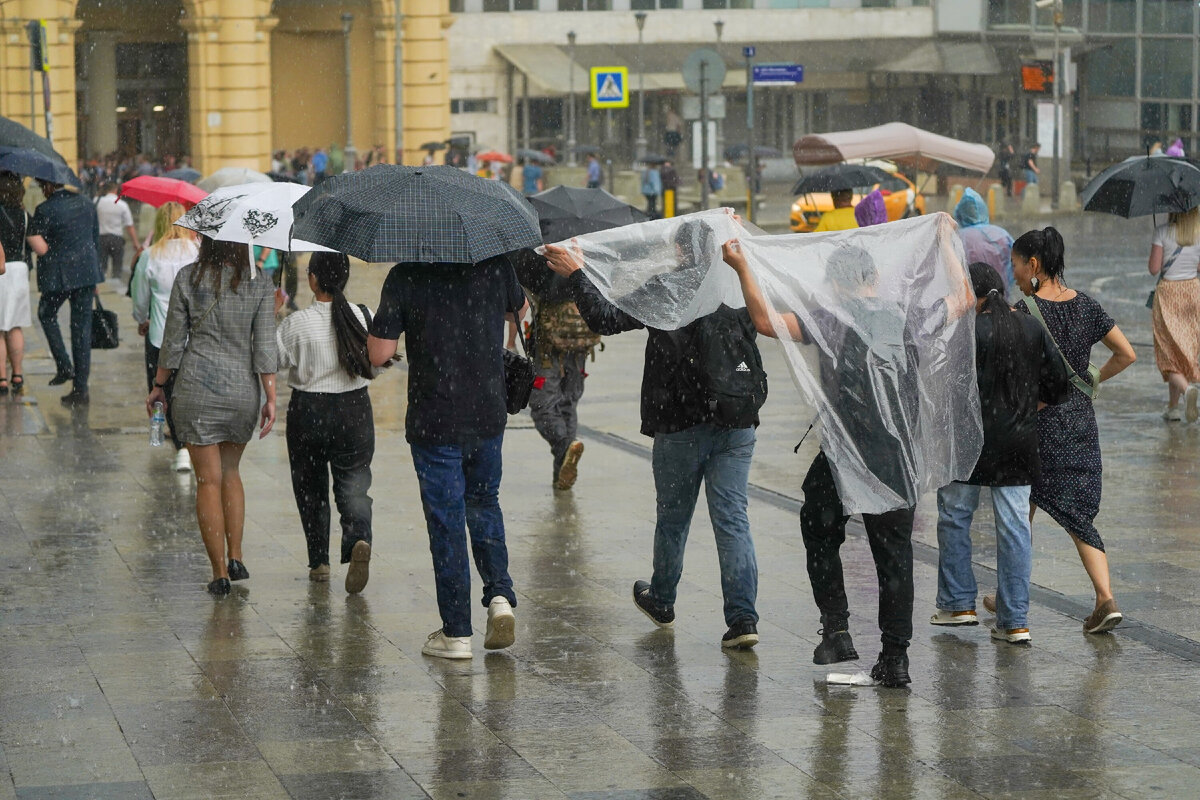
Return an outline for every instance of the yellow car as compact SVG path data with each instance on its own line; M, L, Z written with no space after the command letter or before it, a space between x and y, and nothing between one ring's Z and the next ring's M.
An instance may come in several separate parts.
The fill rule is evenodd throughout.
M899 173L892 173L888 178L873 186L855 189L853 201L856 206L861 198L878 188L883 196L888 222L924 214L926 207L925 198L912 182ZM797 197L791 208L790 227L793 232L810 232L815 229L823 213L833 208L830 193L813 193Z

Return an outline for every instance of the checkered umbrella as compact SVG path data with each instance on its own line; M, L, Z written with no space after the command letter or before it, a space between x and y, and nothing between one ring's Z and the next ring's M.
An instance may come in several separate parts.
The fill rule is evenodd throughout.
M293 235L370 262L478 263L491 257L543 244L536 212L515 189L503 182L483 179L449 166L410 167L378 164L367 169L329 178L293 206L295 222Z

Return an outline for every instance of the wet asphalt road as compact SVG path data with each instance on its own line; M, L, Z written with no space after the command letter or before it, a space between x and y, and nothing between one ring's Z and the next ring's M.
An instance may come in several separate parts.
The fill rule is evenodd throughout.
M106 304L122 313L123 347L95 355L91 408L69 414L44 384L53 371L39 336L31 337L28 399L0 402L0 798L120 798L624 798L1011 797L1034 798L1191 797L1200 778L1200 530L1196 510L1200 426L1166 425L1159 417L1165 396L1149 346L1138 346L1139 363L1104 388L1098 407L1106 470L1100 527L1127 623L1110 636L1084 637L1079 621L1090 608L1090 587L1066 534L1040 516L1036 525L1031 648L995 644L984 626L949 630L928 626L935 591L934 506L927 498L918 513L917 596L911 691L826 686L811 657L819 626L806 577L798 525L799 485L817 443L791 452L809 422L773 345L763 350L773 381L755 456L751 517L760 563L761 645L752 653L722 653L719 582L708 517L698 508L672 633L657 631L629 602L629 586L648 575L654 504L645 439L636 434L642 339L637 333L610 339L593 365L580 414L587 448L577 489L556 495L547 483L549 453L525 416L514 419L506 439L503 496L517 596L517 645L486 657L477 635L473 661L453 664L420 656L426 634L438 626L423 518L403 434L403 372L387 376L373 386L378 435L374 490L376 554L366 592L347 598L339 565L327 586L307 582L303 539L290 489L282 430L249 447L242 468L248 499L245 559L253 577L220 603L203 593L209 570L194 526L194 481L170 471L169 454L146 446L140 347L124 299L106 293ZM1134 342L1148 344L1149 222L1074 215L1060 220L1068 250L1068 283L1099 298ZM874 571L864 539L853 534L844 549L856 641L866 669L876 654ZM981 590L993 586L994 540L982 511L974 533ZM384 268L359 267L349 296L375 306ZM1050 219L1005 222L1016 233Z

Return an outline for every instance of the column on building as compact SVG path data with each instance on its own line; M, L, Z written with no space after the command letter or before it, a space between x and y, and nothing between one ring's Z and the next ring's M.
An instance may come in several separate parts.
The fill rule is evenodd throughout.
M376 4L376 13L372 20L374 28L373 95L375 125L371 141L363 144L362 151L377 144L383 145L386 161L393 162L396 157L396 33L395 4L390 0L383 0Z
M187 5L188 15L183 24L188 33L192 165L204 173L226 166L240 166L263 171L268 170L271 150L270 32L278 20L270 15L271 0L195 0Z
M117 150L118 140L116 61L116 45L120 35L117 31L87 31L86 35L87 83L87 102L86 147L88 152L80 154L85 157L96 155L102 156Z
M446 140L450 134L449 80L449 49L444 32L453 22L447 0L403 0L403 42L402 55L404 164L419 164L424 154L418 149L423 142Z

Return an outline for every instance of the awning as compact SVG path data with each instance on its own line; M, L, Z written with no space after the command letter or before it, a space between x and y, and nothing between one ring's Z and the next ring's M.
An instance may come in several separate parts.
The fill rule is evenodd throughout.
M978 42L928 42L911 50L896 60L878 65L875 72L957 75L996 75L1002 72L1000 61L995 51L990 45Z
M985 173L989 171L996 156L988 145L970 143L931 133L904 123L889 123L881 126L856 130L806 135L795 143L793 153L797 165L816 165L831 164L854 159L899 159L907 157L922 157L963 167Z

